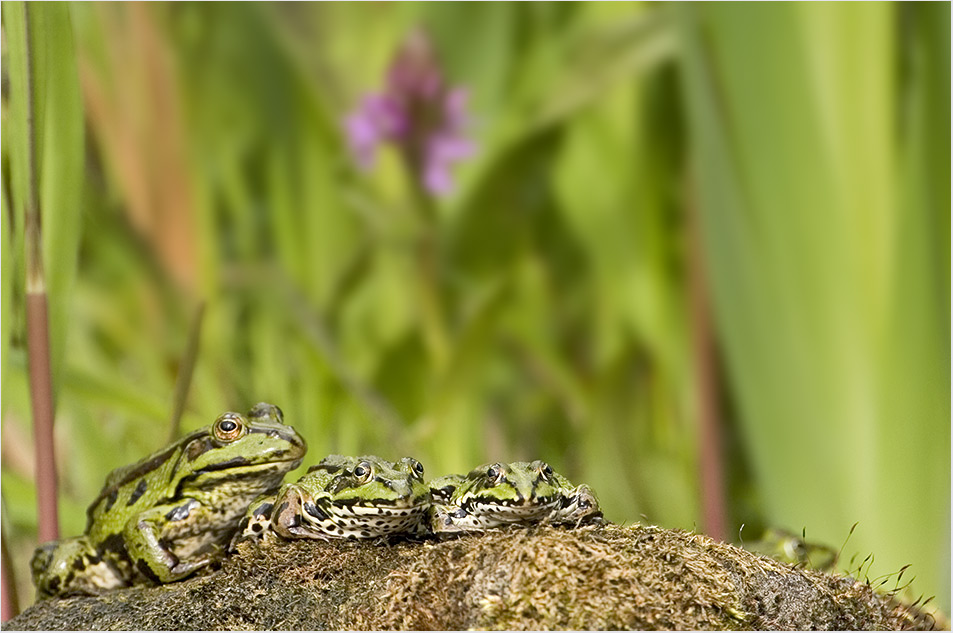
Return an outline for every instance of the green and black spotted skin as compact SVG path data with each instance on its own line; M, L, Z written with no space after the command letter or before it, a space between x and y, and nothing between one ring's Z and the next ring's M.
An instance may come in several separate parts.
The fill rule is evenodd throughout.
M425 518L430 505L430 490L424 480L424 467L418 460L408 457L392 462L373 456L354 457L331 455L313 467L298 482L283 485L277 495L264 497L251 504L242 523L242 531L235 540L280 537L288 539L366 539L397 534L421 535L426 533Z
M261 402L244 415L227 411L210 426L197 431L132 465L117 469L108 476L102 492L89 507L87 528L83 536L48 543L38 548L31 562L34 580L39 598L72 594L94 594L139 582L164 583L182 579L209 563L212 554L233 534L249 503L259 495L277 490L286 473L299 465L306 451L306 444L293 428L284 424L281 410L275 406Z
M439 536L482 531L507 525L546 522L557 524L579 524L600 521L602 516L597 498L587 485L575 486L542 460L529 462L497 463L483 465L464 475L450 475L433 480L430 484L433 501L429 518L430 530Z

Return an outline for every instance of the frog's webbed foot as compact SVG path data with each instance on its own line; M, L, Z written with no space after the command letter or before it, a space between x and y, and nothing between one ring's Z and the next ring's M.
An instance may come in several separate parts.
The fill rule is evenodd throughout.
M51 541L43 544L36 548L31 559L31 572L34 583L37 587L39 593L39 597L47 597L44 588L41 584L53 566L53 560L56 553L67 542Z
M31 561L32 578L37 590L37 599L74 594L95 594L127 585L127 578L117 566L104 559L91 544L86 536L81 536L57 541L45 543L36 549Z

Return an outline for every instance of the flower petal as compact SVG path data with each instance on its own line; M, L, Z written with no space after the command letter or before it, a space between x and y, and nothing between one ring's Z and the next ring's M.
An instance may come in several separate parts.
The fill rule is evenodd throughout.
M453 186L447 163L442 161L428 160L424 166L424 172L422 176L422 181L425 188L431 193L435 195L445 195L451 191Z
M373 121L382 137L389 140L394 140L401 137L406 133L410 126L409 118L400 101L389 95L372 95L365 99L364 106L365 110Z
M469 99L469 92L464 88L455 88L448 93L445 97L444 106L444 114L447 124L455 128L462 128L469 122L469 116L467 104Z
M364 113L359 111L347 117L345 124L346 133L350 149L360 167L366 170L370 168L373 164L376 147L381 140L375 125Z
M465 137L448 134L440 134L432 137L428 142L427 151L428 157L432 160L443 162L455 162L468 157L474 153L475 149L475 144Z
M388 69L383 92L366 94L346 122L347 134L351 149L359 164L366 169L372 165L377 145L384 143L393 143L402 149L419 181L432 195L448 194L452 187L451 168L453 164L472 155L476 146L466 133L470 125L470 117L468 108L469 94L465 88L448 86L428 37L424 31L416 31L409 36Z

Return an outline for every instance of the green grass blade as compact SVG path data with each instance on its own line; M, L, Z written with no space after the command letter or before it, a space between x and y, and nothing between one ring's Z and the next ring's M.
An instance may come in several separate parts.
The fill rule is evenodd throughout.
M69 4L64 3L31 4L31 26L35 40L34 71L36 75L37 94L35 123L37 127L37 160L43 228L43 252L50 316L50 342L54 384L61 373L66 349L71 291L77 273L77 256L80 243L85 161L84 146L84 116L78 76Z

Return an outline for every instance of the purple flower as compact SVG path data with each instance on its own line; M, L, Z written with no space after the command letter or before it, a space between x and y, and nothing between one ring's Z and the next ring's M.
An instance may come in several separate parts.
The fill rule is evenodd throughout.
M400 50L388 70L385 88L380 94L367 94L354 112L346 118L345 127L351 150L359 166L366 170L372 167L377 146L386 143L393 143L400 149L411 171L428 192L435 195L446 195L452 188L450 169L452 164L470 156L474 151L474 143L464 135L469 122L466 91L461 88L448 88L426 33L418 30L411 35Z

